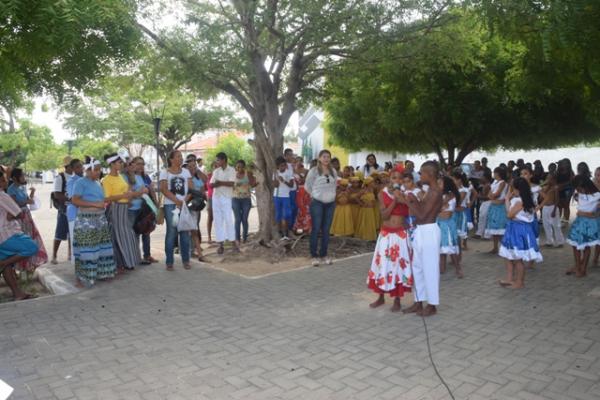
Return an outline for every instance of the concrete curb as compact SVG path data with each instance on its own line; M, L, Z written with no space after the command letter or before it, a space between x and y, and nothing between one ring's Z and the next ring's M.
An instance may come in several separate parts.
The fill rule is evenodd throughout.
M51 267L41 266L36 271L39 280L42 285L54 295L61 295L77 293L81 290L76 287L59 276L53 272Z

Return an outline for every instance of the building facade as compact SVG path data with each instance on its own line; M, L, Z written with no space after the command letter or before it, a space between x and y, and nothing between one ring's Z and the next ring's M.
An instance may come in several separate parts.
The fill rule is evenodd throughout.
M298 123L298 135L300 143L302 149L301 154L305 160L307 162L318 157L318 153L323 149L327 149L331 151L333 156L338 158L342 166L350 165L355 167L365 165L366 157L370 154L374 154L379 164L383 166L385 162L392 162L400 159L404 159L401 154L376 152L366 150L358 152L350 152L338 146L334 146L330 144L328 132L324 128L324 124L325 115L324 111L311 106L305 112L301 114Z

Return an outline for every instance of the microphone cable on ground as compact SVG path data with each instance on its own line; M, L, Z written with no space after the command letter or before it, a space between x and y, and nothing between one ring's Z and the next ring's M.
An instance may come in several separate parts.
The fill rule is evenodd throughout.
M422 314L421 316L425 332L428 352L429 358L434 371L441 382L445 387L452 400L456 400L450 388L441 375L438 370L433 358L432 353L428 329L425 318Z

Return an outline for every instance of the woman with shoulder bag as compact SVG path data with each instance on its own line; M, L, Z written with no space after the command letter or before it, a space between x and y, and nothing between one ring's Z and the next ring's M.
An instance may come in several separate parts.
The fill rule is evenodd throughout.
M192 198L188 206L190 212L196 222L196 230L190 231L192 240L196 253L195 255L201 263L206 261L203 256L201 244L202 242L202 237L200 229L201 212L205 207L206 203L205 184L208 178L198 167L197 162L197 157L192 154L187 156L185 165L191 175L194 188L190 192Z
M161 171L159 179L160 187L160 191L164 197L164 213L167 226L166 231L165 243L166 267L167 271L173 271L175 238L179 237L180 254L185 269L191 269L190 258L190 235L189 231L178 231L177 227L179 218L179 213L184 203L187 203L190 199L189 189L193 187L192 178L188 170L182 167L183 161L183 157L180 151L175 150L169 153L167 161L167 169Z

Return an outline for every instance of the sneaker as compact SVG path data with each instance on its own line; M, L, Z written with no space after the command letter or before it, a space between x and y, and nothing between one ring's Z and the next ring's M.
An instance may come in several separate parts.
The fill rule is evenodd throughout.
M332 265L333 261L331 257L327 257L325 258L324 259L324 263L327 265Z
M313 258L312 261L312 266L314 267L318 267L320 264L320 260L317 258Z
M284 236L279 240L282 241L289 241L291 240L288 236Z

